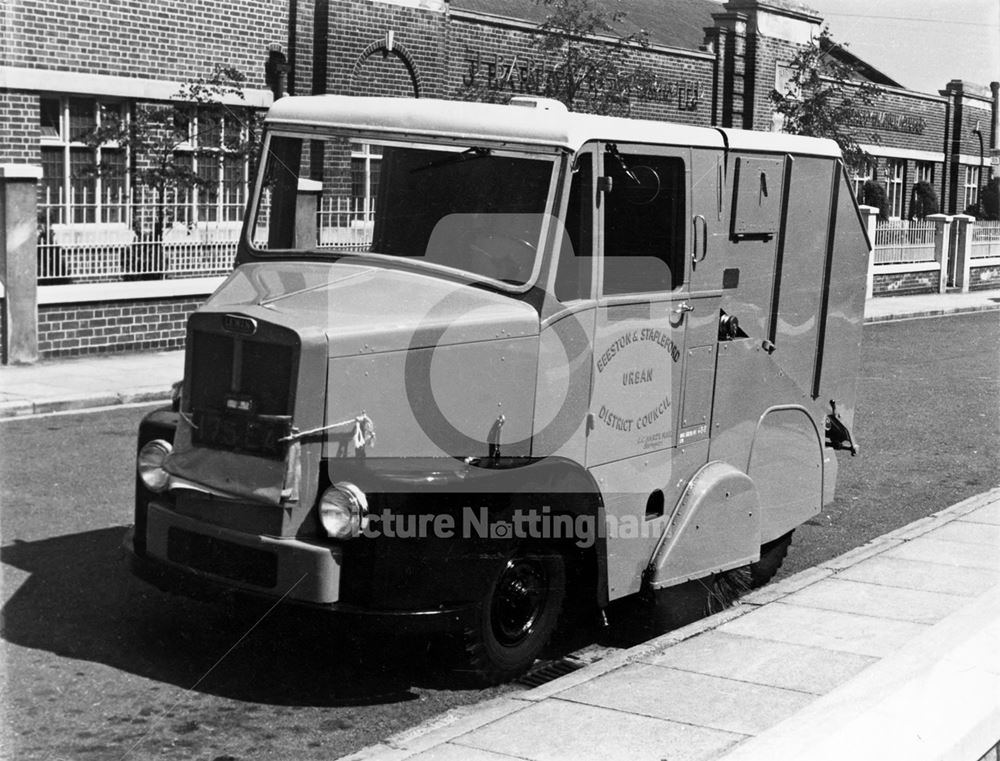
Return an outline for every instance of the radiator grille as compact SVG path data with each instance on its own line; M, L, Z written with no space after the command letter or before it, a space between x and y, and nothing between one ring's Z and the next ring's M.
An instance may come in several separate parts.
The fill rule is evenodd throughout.
M209 330L194 328L190 334L192 364L190 370L190 402L185 404L195 421L194 442L202 446L281 459L284 455L285 445L279 442L290 430L294 401L298 340L294 333L275 326L261 325L254 338L223 332L209 322Z

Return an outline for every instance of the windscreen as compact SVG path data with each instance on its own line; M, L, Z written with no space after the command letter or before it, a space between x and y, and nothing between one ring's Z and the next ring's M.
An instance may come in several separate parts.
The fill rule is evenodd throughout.
M294 251L311 256L358 253L378 254L421 261L516 285L530 281L551 207L556 163L554 157L474 145L440 145L362 142L343 137L325 139L277 134L268 139L259 200L251 233L253 246L261 253Z

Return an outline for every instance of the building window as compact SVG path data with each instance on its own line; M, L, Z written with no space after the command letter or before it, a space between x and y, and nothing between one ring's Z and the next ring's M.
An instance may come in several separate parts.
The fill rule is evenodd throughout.
M916 182L924 182L933 186L934 176L934 166L933 162L916 162Z
M93 98L70 97L41 97L39 116L42 169L43 175L39 191L41 211L45 225L61 223L86 224L124 221L128 195L125 151L111 143L95 149L85 143L87 136L105 120L122 117L123 105L117 102L101 102Z
M382 148L365 143L351 143L351 194L355 212L363 212L374 207L374 199L377 192L378 182L380 173Z
M873 180L874 174L874 168L871 162L866 160L850 169L850 175L851 183L855 198L860 201L862 198L862 192L865 182Z
M197 184L189 190L179 193L176 215L178 220L190 225L200 222L238 221L242 219L248 179L248 162L243 152L235 148L246 139L245 127L237 112L224 115L209 107L179 113L174 125L180 142L176 151L175 160L177 167L189 176L198 178Z
M895 218L902 218L903 208L903 192L905 173L905 161L890 159L887 163L886 179L887 189L887 198L889 209L889 216Z
M980 167L976 166L967 166L966 171L964 188L965 194L965 209L978 204L979 195L980 173Z

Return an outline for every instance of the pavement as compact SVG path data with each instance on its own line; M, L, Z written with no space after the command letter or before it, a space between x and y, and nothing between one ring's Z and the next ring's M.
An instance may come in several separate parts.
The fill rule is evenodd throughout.
M171 385L183 376L184 350L88 356L77 358L42 361L32 365L0 365L0 418L84 409L122 404L164 401L170 398ZM865 323L1000 309L1000 289L975 292L876 298L868 300L865 309Z
M454 711L347 757L348 761L625 761L843 761L997 760L1000 719L1000 487L943 510L813 568L753 592L723 612L611 656L541 686Z
M840 557L751 593L727 610L633 648L617 652L538 687L454 711L350 756L351 761L477 761L642 760L809 761L829 759L1000 761L1000 488L993 489L879 538ZM0 418L169 399L171 384L183 376L182 350L52 361L0 368ZM1000 309L1000 290L961 294L875 298L866 304L865 321L873 322Z

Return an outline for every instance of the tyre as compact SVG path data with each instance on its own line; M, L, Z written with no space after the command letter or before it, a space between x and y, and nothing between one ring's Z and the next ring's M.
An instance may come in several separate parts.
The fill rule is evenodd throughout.
M793 531L790 531L784 535L762 545L760 551L760 559L749 566L750 574L750 588L755 589L764 585L772 579L779 570L788 551L792 539Z
M495 684L514 679L526 672L548 643L556 629L565 603L566 564L562 555L530 551L517 551L499 568L474 624L465 633L463 671L478 684Z

